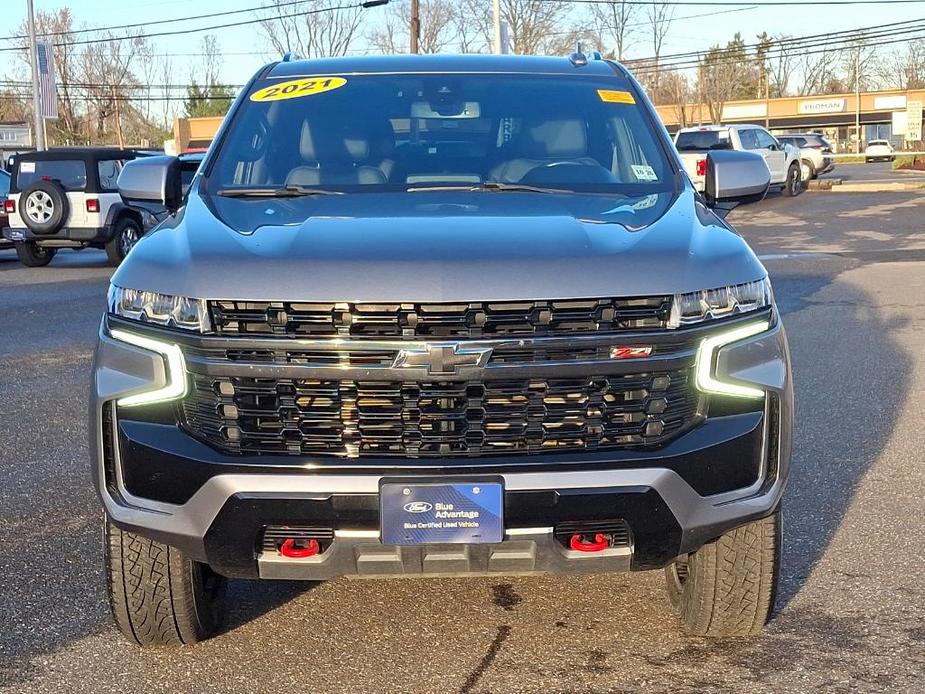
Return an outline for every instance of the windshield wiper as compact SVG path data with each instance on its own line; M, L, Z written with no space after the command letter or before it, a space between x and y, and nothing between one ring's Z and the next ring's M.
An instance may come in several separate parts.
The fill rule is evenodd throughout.
M527 192L547 194L573 194L573 190L540 187L516 183L506 183L495 181L487 181L478 185L452 186L431 186L409 187L407 192L448 191L485 192Z
M344 192L289 184L281 187L241 187L220 189L216 194L227 197L289 197L312 196L344 195Z

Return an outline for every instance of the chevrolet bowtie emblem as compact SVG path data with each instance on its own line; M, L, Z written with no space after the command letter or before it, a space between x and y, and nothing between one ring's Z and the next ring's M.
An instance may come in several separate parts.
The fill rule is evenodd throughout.
M429 374L456 374L459 367L483 367L487 364L493 349L486 347L463 347L456 343L433 343L420 348L400 349L393 366L397 368L405 368L426 367Z

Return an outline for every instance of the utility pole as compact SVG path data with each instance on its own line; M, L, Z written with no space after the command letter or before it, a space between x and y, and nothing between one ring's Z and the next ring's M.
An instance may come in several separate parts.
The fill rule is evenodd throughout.
M119 98L116 92L116 86L111 84L111 97L113 101L116 123L119 148L123 150L125 146L121 119L121 111Z
M419 0L412 0L411 5L410 36L410 51L413 55L419 53L420 23L420 15Z
M502 54L502 36L501 21L500 0L493 0L493 52L496 54Z
M856 101L855 108L855 113L856 145L855 144L856 154L860 153L861 140L860 123L860 54L861 48L859 43L856 53L855 78L855 97Z
M44 126L44 120L42 116L39 75L33 4L33 0L27 0L28 21L30 62L32 78L35 143L36 149L40 151L46 149Z

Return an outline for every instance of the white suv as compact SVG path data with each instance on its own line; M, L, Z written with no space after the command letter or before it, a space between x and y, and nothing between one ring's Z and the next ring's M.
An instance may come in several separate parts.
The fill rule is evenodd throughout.
M19 155L13 167L10 191L4 209L9 215L9 228L3 230L4 238L14 242L18 257L24 265L32 267L46 266L60 248L80 249L90 247L105 249L110 265L118 265L142 234L146 226L143 211L124 204L116 185L123 163L136 157L137 152L108 148L59 148Z
M802 177L799 149L780 142L764 128L756 125L707 125L680 129L675 136L675 144L687 172L697 190L703 192L706 169L706 153L715 150L728 150L751 151L761 155L769 167L771 185L780 186L785 195L795 196L802 190Z

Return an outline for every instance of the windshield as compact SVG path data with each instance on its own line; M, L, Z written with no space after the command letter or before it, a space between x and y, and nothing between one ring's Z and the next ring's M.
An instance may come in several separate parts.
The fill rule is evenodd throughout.
M673 172L651 126L628 83L617 76L601 78L571 76L451 73L356 75L265 80L256 84L235 114L208 176L210 194L247 196L276 191L294 196L309 189L351 193L400 191L431 188L490 191L536 188L533 192L577 192L645 195L672 189Z

